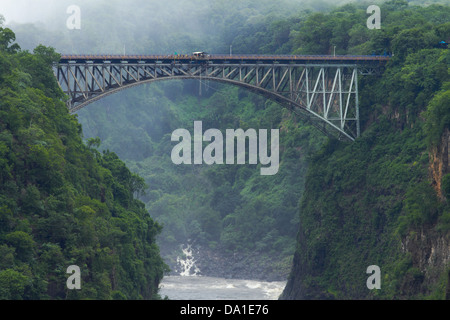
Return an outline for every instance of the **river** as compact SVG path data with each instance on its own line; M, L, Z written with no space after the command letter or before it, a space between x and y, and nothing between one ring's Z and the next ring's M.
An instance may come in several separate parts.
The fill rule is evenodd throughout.
M160 288L160 294L163 299L166 295L170 300L277 300L286 285L285 281L268 282L253 280L228 279L202 276L166 276L161 283Z
M165 276L160 284L160 294L163 299L166 295L171 300L277 300L286 285L286 281L266 281L252 280L230 279L206 276L201 275L201 270L197 267L194 248L189 243L185 246L182 246L183 255L177 258L177 267L178 275Z

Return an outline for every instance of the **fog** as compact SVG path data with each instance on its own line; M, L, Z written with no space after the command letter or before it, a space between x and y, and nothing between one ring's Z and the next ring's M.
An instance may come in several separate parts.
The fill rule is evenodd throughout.
M0 0L0 15L4 16L6 25L16 33L17 41L23 49L31 50L39 44L55 47L61 53L131 53L135 54L152 53L181 53L199 49L211 52L227 52L232 44L232 35L226 36L231 30L251 24L255 25L271 19L289 17L307 9L317 11L341 4L354 1L342 0L173 0L12 0ZM80 28L70 30L67 26L67 20L72 16L67 10L73 4L80 8ZM238 19L231 21L224 21L224 12L235 12Z
M211 53L228 53L231 45L234 53L239 53L239 48L236 44L236 36L239 32L240 42L248 34L255 35L260 32L273 21L294 17L298 20L305 11L326 11L347 3L358 3L362 6L372 4L381 4L385 0L162 0L8 0L0 0L0 15L4 17L4 24L15 32L17 42L22 49L31 51L39 44L54 47L59 53L126 54L150 54L189 53L193 51L207 51ZM74 16L67 10L72 4L80 8L80 28L72 29L68 28L68 21ZM440 0L413 0L409 3L426 3L441 2Z
M5 18L6 24L17 23L34 23L38 22L52 25L55 20L61 20L61 16L65 17L67 7L71 5L77 5L84 8L96 7L100 4L109 9L114 8L119 14L129 10L140 11L140 5L144 1L136 0L110 0L106 1L102 0L0 0L0 12ZM267 6L275 8L285 7L287 9L304 6L307 7L321 7L324 3L337 5L349 2L356 2L349 0L274 0L270 1L260 0L256 1L242 0L180 0L149 0L144 2L156 8L153 13L157 15L170 11L174 17L189 15L185 10L191 6L199 8L210 6L210 4L223 3L224 7L227 5L232 6L243 7L248 6L253 8L258 7Z
M49 0L0 0L0 13L4 16L6 24L17 23L34 23L38 22L51 21L57 12L55 9L58 4L61 4L65 1Z

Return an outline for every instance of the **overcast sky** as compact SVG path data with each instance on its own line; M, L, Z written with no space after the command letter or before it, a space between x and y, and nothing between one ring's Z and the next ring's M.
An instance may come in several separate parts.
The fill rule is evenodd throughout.
M5 24L15 32L17 41L23 49L31 50L39 44L51 46L62 52L97 52L153 52L159 51L170 52L189 51L202 45L205 51L211 50L212 40L217 44L217 38L223 36L222 32L227 30L228 22L220 18L223 12L230 9L237 10L242 14L241 21L243 26L272 15L286 17L302 10L328 7L326 3L336 5L348 2L370 1L374 3L382 0L0 0L0 13L5 19ZM68 13L67 8L72 5L79 6L81 13L80 28L69 28L72 12ZM228 47L214 48L223 53ZM226 38L222 46L229 45ZM35 25L21 25L25 23L32 23Z
M51 16L55 14L55 8L60 6L66 0L0 0L0 12L5 18L7 24L14 22L20 23L31 22L42 22L51 19ZM64 10L62 13L65 14Z
M77 5L81 7L84 5L88 6L97 0L0 0L0 14L5 17L6 24L16 23L41 22L51 23L55 19L59 19L63 16L67 16L66 10L69 5ZM149 0L149 2L154 1L156 6L169 3L174 4L186 2L186 0ZM134 0L110 0L109 3L132 3ZM345 2L345 0L315 0L319 2L330 2L332 3ZM292 2L300 3L308 0L292 0ZM199 1L193 0L187 0L194 3ZM352 2L358 0L349 0L346 2Z

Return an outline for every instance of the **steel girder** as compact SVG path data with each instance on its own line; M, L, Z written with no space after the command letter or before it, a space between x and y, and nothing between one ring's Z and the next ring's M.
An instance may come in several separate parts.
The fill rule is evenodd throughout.
M70 112L76 112L87 105L108 95L130 87L153 81L172 79L189 79L210 80L228 83L240 86L263 95L268 98L276 101L297 113L325 133L340 139L344 138L352 141L360 135L360 127L358 93L358 66L354 64L300 64L228 63L185 63L181 62L163 63L117 63L105 62L101 63L84 61L83 63L69 62L57 64L54 69L56 77L61 88L68 96L67 104Z

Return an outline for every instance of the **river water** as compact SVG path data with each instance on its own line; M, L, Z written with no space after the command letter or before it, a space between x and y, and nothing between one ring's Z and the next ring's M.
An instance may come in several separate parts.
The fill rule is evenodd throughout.
M160 284L160 294L163 299L166 295L171 300L277 300L286 285L286 281L276 281L272 282L253 280L227 279L223 278L211 277L201 275L201 270L197 267L194 248L189 244L182 246L183 255L178 257L176 270L178 275L165 276Z
M266 282L264 281L250 280L228 279L202 276L167 276L163 278L160 287L160 294L163 299L166 295L170 300L277 300L286 285L286 281Z

